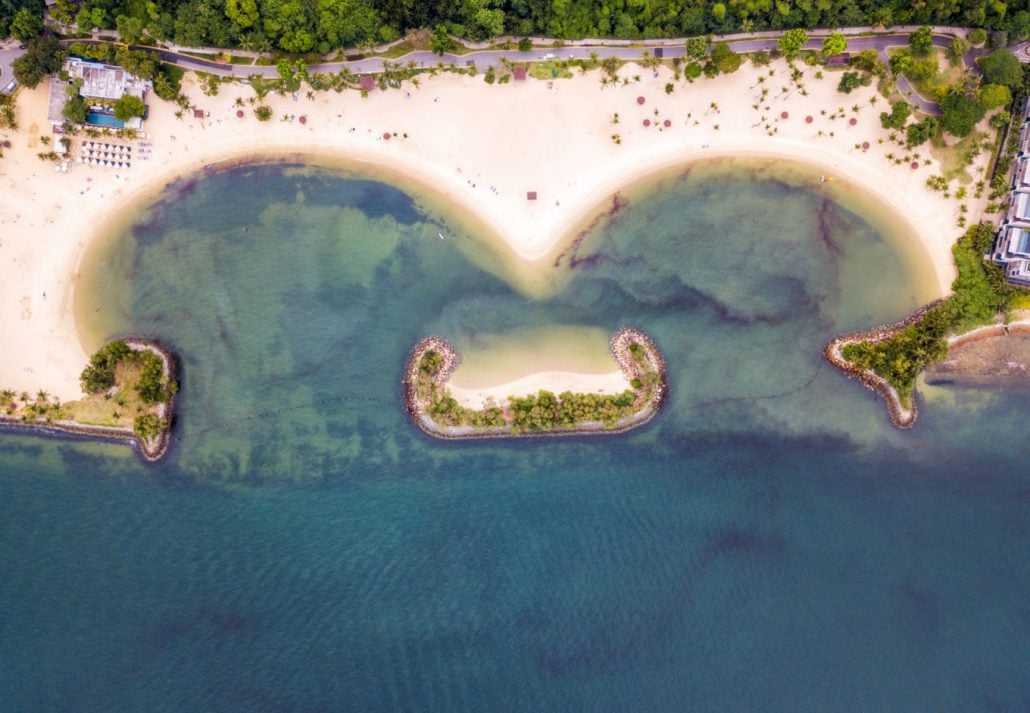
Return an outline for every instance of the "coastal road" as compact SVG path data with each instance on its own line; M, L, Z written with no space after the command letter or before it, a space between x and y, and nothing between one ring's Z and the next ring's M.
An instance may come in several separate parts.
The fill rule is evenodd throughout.
M369 57L358 60L321 63L309 66L309 72L334 73L345 69L355 74L380 73L387 64L394 66L407 65L422 68L453 64L461 68L473 63L480 72L489 68L502 69L505 61L522 62L538 62L553 58L586 60L594 56L600 59L613 57L623 61L639 60L647 53L652 55L660 47L665 59L686 57L685 39L671 44L666 40L634 46L573 44L560 48L544 48L521 52L514 50L482 50L459 54L446 53L441 56L428 51L414 51L394 60L377 57ZM163 61L189 70L244 79L254 74L269 79L279 76L276 67L267 65L231 65L191 56L172 49L140 47L157 53ZM876 50L881 59L887 61L887 48L907 46L909 34L900 32L848 36L848 51L854 53L870 49ZM742 38L738 36L727 40L734 51L742 53L774 50L777 46L777 36ZM938 105L918 95L904 77L898 77L898 86L923 112L939 115ZM934 34L933 45L946 48L954 37L946 34ZM0 50L0 66L20 55L21 50ZM808 40L804 49L821 49L822 35ZM86 39L77 41L87 44L107 44L104 40ZM0 80L0 91L6 86L7 80Z

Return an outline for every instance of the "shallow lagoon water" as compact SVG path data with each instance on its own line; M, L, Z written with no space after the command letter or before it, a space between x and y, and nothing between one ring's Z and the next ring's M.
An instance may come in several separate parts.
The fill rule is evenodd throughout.
M858 216L788 175L714 163L628 193L631 205L562 258L556 295L536 300L508 286L505 263L482 271L478 241L425 216L408 196L383 184L318 170L251 165L180 185L90 259L77 300L83 327L95 340L130 331L162 336L182 355L184 382L177 445L166 462L150 469L122 446L0 435L0 710L37 710L612 710L1019 710L1027 707L1028 485L1016 450L1029 412L1025 392L933 389L913 432L896 432L874 398L824 365L818 351L835 333L898 318L928 296L910 256ZM626 323L654 335L669 361L672 396L664 412L647 428L621 437L440 444L419 434L400 409L400 373L410 345L425 334L441 334L471 348L558 325L604 335Z

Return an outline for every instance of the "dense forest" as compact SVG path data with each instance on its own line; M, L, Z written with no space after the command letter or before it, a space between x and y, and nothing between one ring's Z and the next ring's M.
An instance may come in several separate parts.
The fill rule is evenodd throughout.
M59 0L51 13L60 21L83 29L116 29L132 43L148 36L194 46L213 46L301 53L367 45L394 40L417 28L442 28L457 36L478 40L501 35L540 35L571 39L587 37L654 38L773 29L905 24L932 24L974 26L1007 33L1012 40L1030 35L1030 0L1007 3L997 0L726 0L719 2L708 0L83 0ZM0 37L12 32L21 39L32 30L30 16L42 14L43 0L0 0Z

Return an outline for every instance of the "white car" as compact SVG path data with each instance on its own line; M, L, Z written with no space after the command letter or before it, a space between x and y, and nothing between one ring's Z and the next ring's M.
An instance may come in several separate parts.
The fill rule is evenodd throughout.
M557 58L557 54L555 53L548 53L544 55L543 59L548 60L558 59Z

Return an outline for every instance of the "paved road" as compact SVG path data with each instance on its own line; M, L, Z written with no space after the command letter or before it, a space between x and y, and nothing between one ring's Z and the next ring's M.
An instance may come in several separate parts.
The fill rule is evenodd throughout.
M14 79L12 66L14 59L23 54L23 51L16 48L11 49L0 49L0 93L9 93L15 87L9 86Z
M559 49L536 49L526 52L511 50L482 50L459 55L448 53L440 56L428 51L416 51L394 60L372 57L360 60L316 64L308 68L311 72L334 73L346 69L356 74L382 72L386 63L427 67L453 63L460 67L472 62L481 72L490 67L500 69L503 65L502 59L521 62L545 60L554 57L565 59L589 59L592 55L602 59L610 57L626 60L640 59L645 51L652 53L656 47L662 47L665 58L685 57L686 53L683 40L671 46L664 41L639 47L574 45ZM194 57L166 49L158 49L157 52L163 61L175 64L185 69L244 79L252 75L273 78L279 76L275 66L228 65ZM848 52L858 52L869 49L875 49L883 60L887 59L886 48L907 45L908 33L884 33L864 36L852 36L848 38ZM777 37L762 37L750 39L734 39L729 42L736 52L768 51L776 48ZM924 112L937 114L939 110L936 104L918 95L904 78L900 77L897 85ZM932 42L939 47L946 47L953 37L946 35L935 35ZM821 36L808 40L805 49L821 49ZM87 44L103 44L101 40L79 40ZM0 63L4 62L4 56L13 52L0 51ZM14 50L9 62L21 52ZM1 91L6 82L0 82Z

